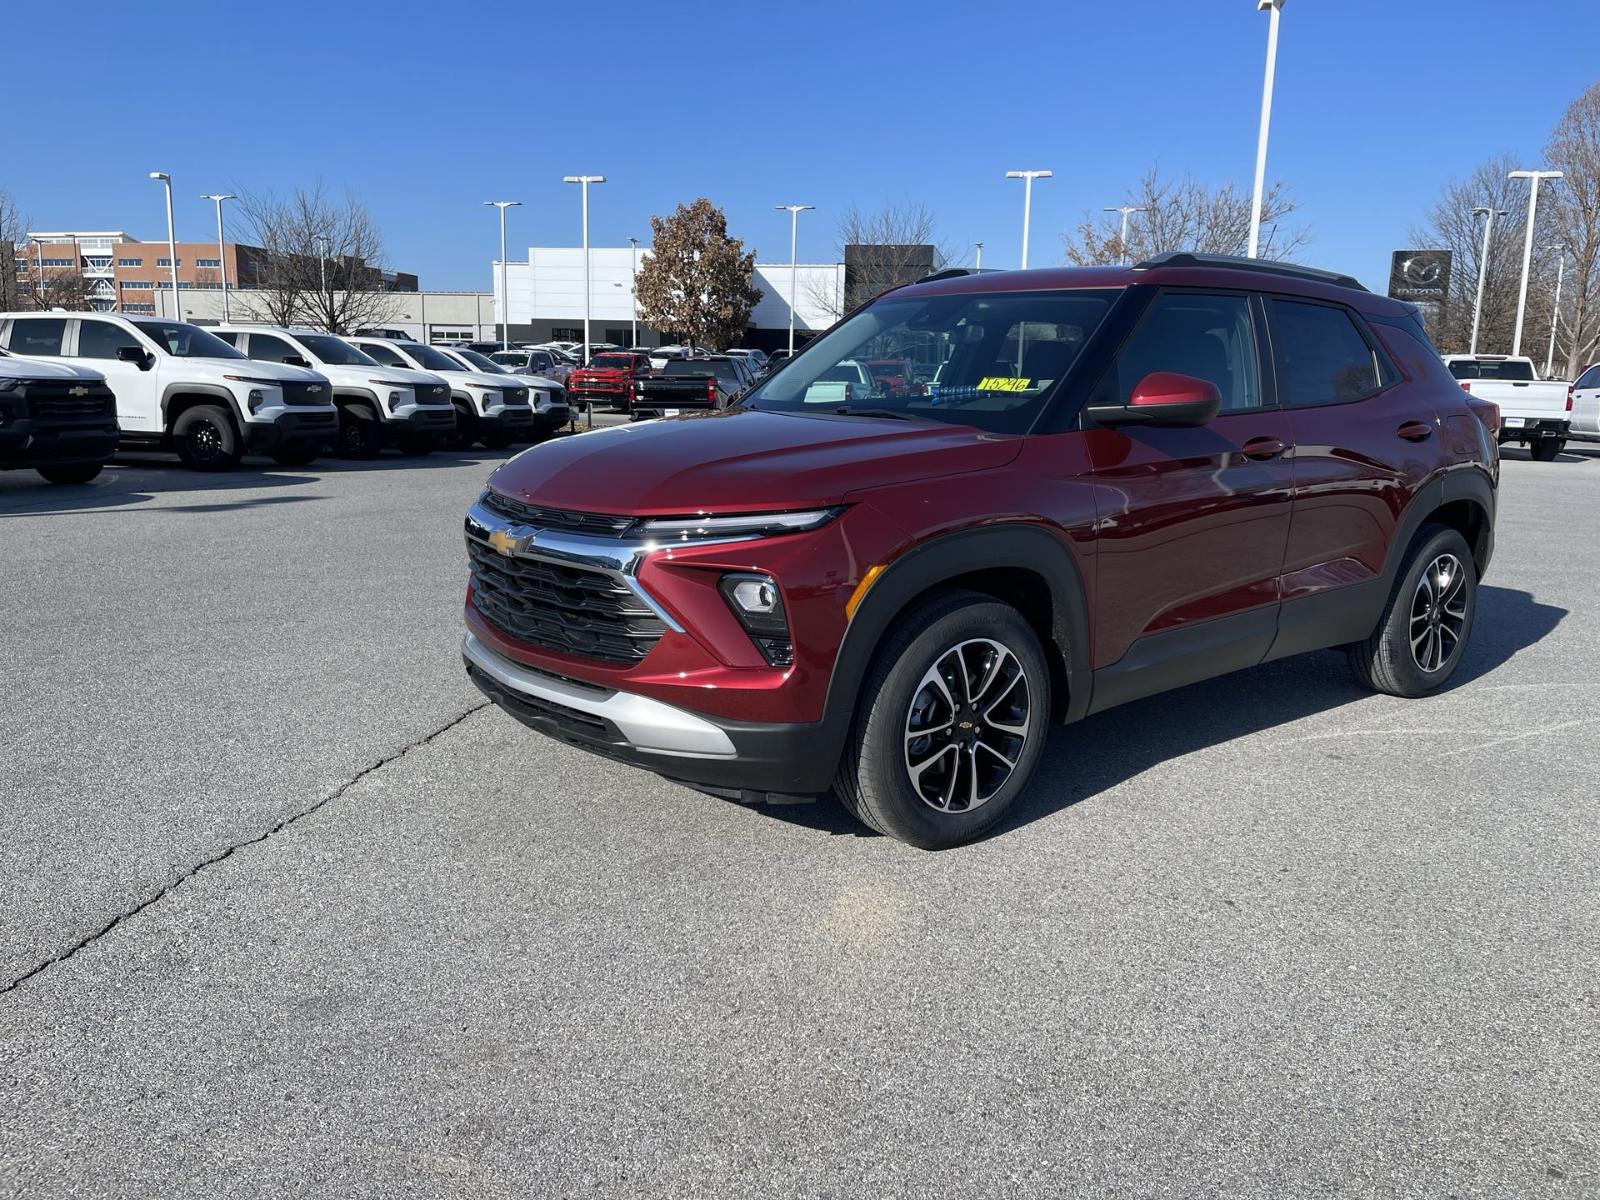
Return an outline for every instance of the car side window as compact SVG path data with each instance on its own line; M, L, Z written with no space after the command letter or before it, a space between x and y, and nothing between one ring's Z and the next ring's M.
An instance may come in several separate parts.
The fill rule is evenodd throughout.
M1591 366L1580 375L1573 385L1575 389L1584 389L1600 387L1600 363Z
M66 320L57 318L18 318L13 321L7 348L19 354L42 356L58 356L62 354L66 325Z
M115 360L122 348L144 349L133 334L110 322L84 319L80 320L77 353L78 357Z
M231 331L217 330L212 329L214 336L237 348L239 344L240 333Z
M1296 408L1358 401L1375 394L1389 382L1383 361L1344 309L1335 305L1271 298L1268 302L1279 389L1284 403Z
M387 346L374 342L362 344L358 347L381 364L397 367L407 367L411 365L396 352Z
M1096 388L1096 403L1127 404L1136 385L1153 371L1175 372L1214 383L1221 394L1223 413L1261 408L1262 400L1255 339L1247 296L1166 292L1156 296Z
M278 363L285 363L289 357L304 357L300 352L284 340L271 335L251 332L249 343L249 357L255 360Z

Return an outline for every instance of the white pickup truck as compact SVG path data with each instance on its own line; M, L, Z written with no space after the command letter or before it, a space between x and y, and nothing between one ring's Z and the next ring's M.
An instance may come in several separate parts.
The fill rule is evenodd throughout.
M1551 462L1562 452L1569 434L1571 415L1571 391L1566 381L1539 381L1532 359L1525 357L1451 354L1442 356L1446 366L1471 396L1496 404L1501 413L1500 443L1517 442L1528 446L1533 460Z

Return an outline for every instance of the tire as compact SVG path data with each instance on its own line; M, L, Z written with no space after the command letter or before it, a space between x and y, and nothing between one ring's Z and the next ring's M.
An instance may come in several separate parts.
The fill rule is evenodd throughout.
M1445 683L1458 667L1469 639L1476 608L1477 570L1466 540L1457 530L1428 524L1418 534L1406 558L1379 624L1367 639L1346 648L1350 663L1359 681L1372 690L1399 697L1412 698L1425 696Z
M180 460L189 469L201 471L218 471L235 468L242 457L241 440L231 414L221 406L205 404L192 407L183 412L174 423L172 433Z
M36 471L49 483L61 485L76 485L85 484L96 478L103 470L104 463L78 463L76 464L49 464L36 467Z
M896 623L879 651L858 696L856 717L835 784L835 794L844 808L870 827L921 849L942 849L970 841L997 823L1027 787L1040 759L1051 722L1050 672L1039 639L1017 610L974 592L949 592L923 604ZM976 704L968 704L965 688L973 680L979 687ZM986 721L1004 704L998 725ZM907 736L926 726L923 737Z
M453 449L463 451L472 449L478 439L478 421L476 415L462 405L456 405L456 420L453 432L449 435L448 444Z
M339 450L343 457L358 460L371 460L378 457L384 445L384 436L379 417L369 404L352 404L339 409Z
M320 447L312 446L296 446L298 447L282 448L273 451L270 456L281 465L291 467L300 467L310 464L318 458L321 452Z
M1541 438L1530 444L1530 453L1533 460L1543 462L1550 462L1555 460L1565 448L1566 442L1565 438Z

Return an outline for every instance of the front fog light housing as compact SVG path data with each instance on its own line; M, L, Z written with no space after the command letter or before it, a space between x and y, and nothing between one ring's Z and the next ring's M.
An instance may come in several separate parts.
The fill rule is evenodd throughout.
M265 403L265 394L260 389L252 389L248 394L247 402L250 413L255 414Z
M405 404L405 393L397 391L389 393L388 400L389 407L391 412L395 412Z
M793 663L792 643L781 593L771 576L752 573L737 573L724 576L718 586L727 604L770 666L787 666Z

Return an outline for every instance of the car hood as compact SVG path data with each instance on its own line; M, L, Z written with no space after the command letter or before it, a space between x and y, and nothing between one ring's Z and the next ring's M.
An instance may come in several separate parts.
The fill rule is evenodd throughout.
M65 363L28 357L7 355L0 358L0 379L67 380L76 380L84 382L103 382L105 377L98 371Z
M283 364L250 359L201 358L197 356L185 357L173 357L169 361L179 364L202 363L218 369L224 373L250 377L255 379L284 382L329 382L325 376L314 370Z
M394 385L414 388L438 386L448 386L445 380L437 374L425 371L385 366L373 367L350 367L345 369L352 371L361 371L368 380L381 379Z
M986 433L969 426L733 409L726 411L619 426L540 444L508 461L490 477L496 490L527 502L562 509L641 515L785 510L838 503L852 493L899 483L998 468L1020 452L1021 437Z

